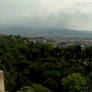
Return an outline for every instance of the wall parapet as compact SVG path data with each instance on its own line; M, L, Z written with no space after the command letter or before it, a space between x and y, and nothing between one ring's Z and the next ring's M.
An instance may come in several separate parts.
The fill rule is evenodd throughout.
M5 92L4 81L4 73L1 69L0 71L0 92Z

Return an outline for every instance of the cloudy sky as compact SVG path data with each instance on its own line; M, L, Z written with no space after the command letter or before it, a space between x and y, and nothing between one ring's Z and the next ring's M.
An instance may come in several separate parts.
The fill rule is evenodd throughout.
M92 30L92 0L0 0L0 24L6 26L6 25L13 26L15 25L33 27L54 27L74 29L81 30Z

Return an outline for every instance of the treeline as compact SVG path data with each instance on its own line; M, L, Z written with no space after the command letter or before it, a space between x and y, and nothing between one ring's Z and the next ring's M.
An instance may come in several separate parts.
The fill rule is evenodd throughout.
M13 35L7 36L1 35L0 38L0 70L1 68L4 72L5 78L5 84L6 92L91 92L92 90L92 47L81 48L81 46L77 45L67 46L69 47L61 48L57 47L53 48L50 44L37 42L35 43L31 41L31 42L26 38L25 38L18 36L11 36Z

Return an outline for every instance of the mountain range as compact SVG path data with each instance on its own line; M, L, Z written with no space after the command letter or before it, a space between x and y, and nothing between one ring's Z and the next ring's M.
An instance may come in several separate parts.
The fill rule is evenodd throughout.
M14 26L12 27L0 28L0 34L6 34L11 35L9 34L14 35L21 35L36 36L46 36L58 38L67 37L77 37L81 38L85 37L90 38L92 37L92 31L88 31L84 30L80 31L82 30L78 31L80 30L76 30L61 28L44 28L46 27L42 28L37 28L23 27Z

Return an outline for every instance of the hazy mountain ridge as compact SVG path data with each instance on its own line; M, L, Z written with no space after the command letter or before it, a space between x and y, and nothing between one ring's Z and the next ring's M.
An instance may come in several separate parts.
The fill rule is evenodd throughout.
M42 35L46 36L57 37L55 38L68 37L92 37L92 32L90 31L80 31L68 29L60 28L37 28L23 27L19 27L13 26L15 27L11 27L1 28L0 31L1 34L6 34L21 35L26 35L30 34L31 36L31 34L36 35L41 35L42 37Z

